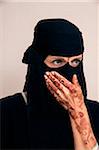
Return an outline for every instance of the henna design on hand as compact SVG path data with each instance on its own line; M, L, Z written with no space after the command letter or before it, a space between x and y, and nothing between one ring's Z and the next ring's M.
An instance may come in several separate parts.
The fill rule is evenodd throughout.
M76 113L76 117L73 117L75 116L70 114L73 120L75 121L77 130L78 130L81 136L82 140L86 147L87 148L89 149L93 147L94 144L95 146L96 140L93 133L89 120L86 116L86 112L85 114L82 112L78 112L78 118Z
M72 83L66 79L58 73L54 72L47 74L47 79L46 81L48 86L47 86L50 91L60 104L65 108L67 107L68 110L71 117L74 121L76 125L76 127L78 131L81 136L83 142L87 148L91 148L96 142L96 140L93 133L90 122L86 108L84 102L84 96L83 96L81 88L78 82L77 77L73 77L73 83Z
M59 92L57 91L59 91L57 87L55 87L55 86L49 78L45 75L44 75L46 82L47 87L51 93L58 101L59 102L61 98ZM54 90L53 91L53 89L54 89Z
M78 113L81 118L85 115L81 112Z

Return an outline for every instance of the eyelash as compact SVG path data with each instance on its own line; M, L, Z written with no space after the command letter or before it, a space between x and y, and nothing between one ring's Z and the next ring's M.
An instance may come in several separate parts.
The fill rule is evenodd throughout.
M72 67L76 67L80 64L81 60L77 59L75 59L71 61L71 64L74 66ZM58 59L57 60L53 60L52 63L55 65L59 65L64 63L64 60ZM56 62L56 63L55 64L55 62ZM57 62L58 62L58 63L57 64Z
M82 61L78 59L73 59L75 60L71 61L72 63L77 62L75 63L80 63Z
M63 61L59 59L55 60L54 60L51 62L55 64L55 62L59 62L57 64L63 63Z

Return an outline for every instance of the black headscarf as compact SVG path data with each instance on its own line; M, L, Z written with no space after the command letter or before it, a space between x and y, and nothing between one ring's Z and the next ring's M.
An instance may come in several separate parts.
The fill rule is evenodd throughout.
M26 51L23 58L22 62L28 64L28 70L27 72L25 85L23 91L27 91L28 104L30 107L32 111L32 118L45 118L51 120L48 126L47 124L46 128L50 129L50 125L52 121L53 120L57 120L58 118L58 122L53 124L53 128L51 132L53 132L53 138L54 136L54 131L57 129L53 129L57 126L58 131L61 126L65 132L65 128L67 133L71 136L71 128L69 132L70 125L65 126L65 121L69 120L67 113L62 106L56 102L55 98L51 95L46 86L44 79L44 75L46 71L50 71L54 70L58 72L72 82L72 78L73 74L77 74L78 79L82 89L84 97L86 98L87 93L85 79L83 71L83 61L76 67L74 68L67 63L67 64L62 67L54 69L50 68L44 64L44 60L48 55L63 56L68 57L75 56L81 54L83 54L84 50L84 48L82 34L76 26L70 22L64 19L46 19L38 22L35 28L34 33L34 39L32 44ZM63 131L59 131L64 140L63 141L60 145L63 145L64 148L65 146L64 147L65 140L65 133L63 133ZM68 138L66 145L69 145L71 140ZM56 131L54 140L57 139L57 135ZM46 139L51 136L47 133ZM36 133L36 137L38 133L34 132L33 130L33 134ZM43 124L42 126L47 123L44 123L42 120ZM39 132L43 131L43 129L42 128ZM57 148L59 143L57 143L56 146ZM60 120L61 118L61 122L60 124ZM41 139L39 142L42 141Z
M28 64L28 71L25 84L24 91L28 91L32 86L32 90L36 88L37 84L38 83L33 84L33 82L38 82L39 80L38 87L41 83L41 80L43 81L43 76L46 70L50 71L54 70L57 71L69 80L71 81L72 79L73 74L77 74L78 79L82 89L83 93L85 97L87 96L85 79L83 71L83 62L81 62L79 66L75 68L71 67L68 63L64 66L56 69L52 69L46 66L43 61L49 55L62 56L69 57L78 55L83 53L84 51L84 47L82 34L76 26L70 22L64 19L46 19L38 22L35 28L34 33L34 39L32 44L26 51L23 58L22 62ZM31 77L30 76L29 78L30 74L32 74ZM33 81L28 81L30 80L35 80ZM42 79L40 80L41 77Z

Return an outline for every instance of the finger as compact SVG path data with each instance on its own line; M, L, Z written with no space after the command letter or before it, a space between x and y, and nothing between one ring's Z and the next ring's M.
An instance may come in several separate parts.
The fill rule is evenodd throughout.
M72 80L73 84L74 82L75 88L74 94L75 93L75 94L80 95L82 94L81 86L80 85L76 74L74 74ZM76 91L77 92L75 92L75 91ZM77 94L77 93L78 93L79 94Z
M56 93L60 97L60 100L65 99L64 95L62 93L46 75L44 75L48 89L48 87L51 93L52 91L54 91L54 93ZM50 87L50 88L49 87Z
M51 73L47 73L49 79L53 82L55 86L59 86L57 88L63 93L59 93L62 94L64 97L63 101L64 100L65 100L64 103L68 101L69 103L69 104L73 105L73 101L71 97L71 95L69 89L60 83L59 80L54 77Z
M55 99L59 102L61 98L60 97L60 96L55 93L52 89L50 85L47 83L46 82L47 87L52 95L56 98Z
M68 89L72 91L74 87L73 84L64 77L57 72L55 71L53 71L51 72L53 76L59 80L61 84L62 83L65 87L70 88Z
M76 74L74 74L72 80L72 81L75 85L79 86L79 84L78 79Z
M64 95L63 92L60 91L48 77L49 76L44 75L44 76L46 80L46 84L49 86L50 86L51 89L49 89L51 93L52 90L59 96L60 100L59 102L63 105L63 104L69 108L69 106L74 107L74 103L71 97L71 95L66 93L66 90L69 90L65 88L67 87L65 87Z
M67 111L68 109L68 103L66 106L66 102L64 105L64 100L61 100L62 98L54 92L48 84L47 85L47 86L52 95L53 95L59 104L63 106Z
M60 104L67 110L68 110L68 104L65 100L64 102L64 99L61 99L63 98L59 96L61 95L58 95L55 93L50 85L50 83L49 85L47 81L46 83L47 87L51 93ZM47 79L46 75L43 76Z
M69 95L70 94L69 89L67 89L62 83L61 84L59 80L52 75L52 73L47 73L49 72L46 73L48 77L54 84L57 88L61 90L64 95Z

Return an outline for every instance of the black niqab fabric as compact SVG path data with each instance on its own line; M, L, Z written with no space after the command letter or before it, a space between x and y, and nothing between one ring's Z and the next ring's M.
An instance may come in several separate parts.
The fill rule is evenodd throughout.
M64 19L46 19L38 22L34 30L34 39L31 46L28 49L25 54L23 62L28 64L31 63L32 63L33 51L33 49L39 53L39 55L43 56L43 59L45 59L48 54L53 55L66 56L68 57L81 54L84 50L84 46L82 34L78 28L78 27L73 24L70 22Z
M87 94L86 89L86 85L83 70L83 62L80 63L78 67L74 68L67 64L64 66L56 69L52 69L48 67L44 64L44 59L49 55L53 55L58 56L56 55L67 56L75 56L83 53L84 50L83 43L82 35L78 28L74 25L68 21L63 19L50 19L46 20L43 20L39 22L35 28L34 37L33 43L32 44L27 50L25 53L22 62L28 64L28 70L27 72L25 85L23 91L27 91L28 106L28 122L29 144L30 148L58 148L73 149L73 138L71 126L69 118L68 113L55 99L50 93L47 88L45 83L44 76L45 72L47 71L51 71L53 70L58 72L72 82L72 78L73 74L77 74L78 79L80 84L85 98Z

